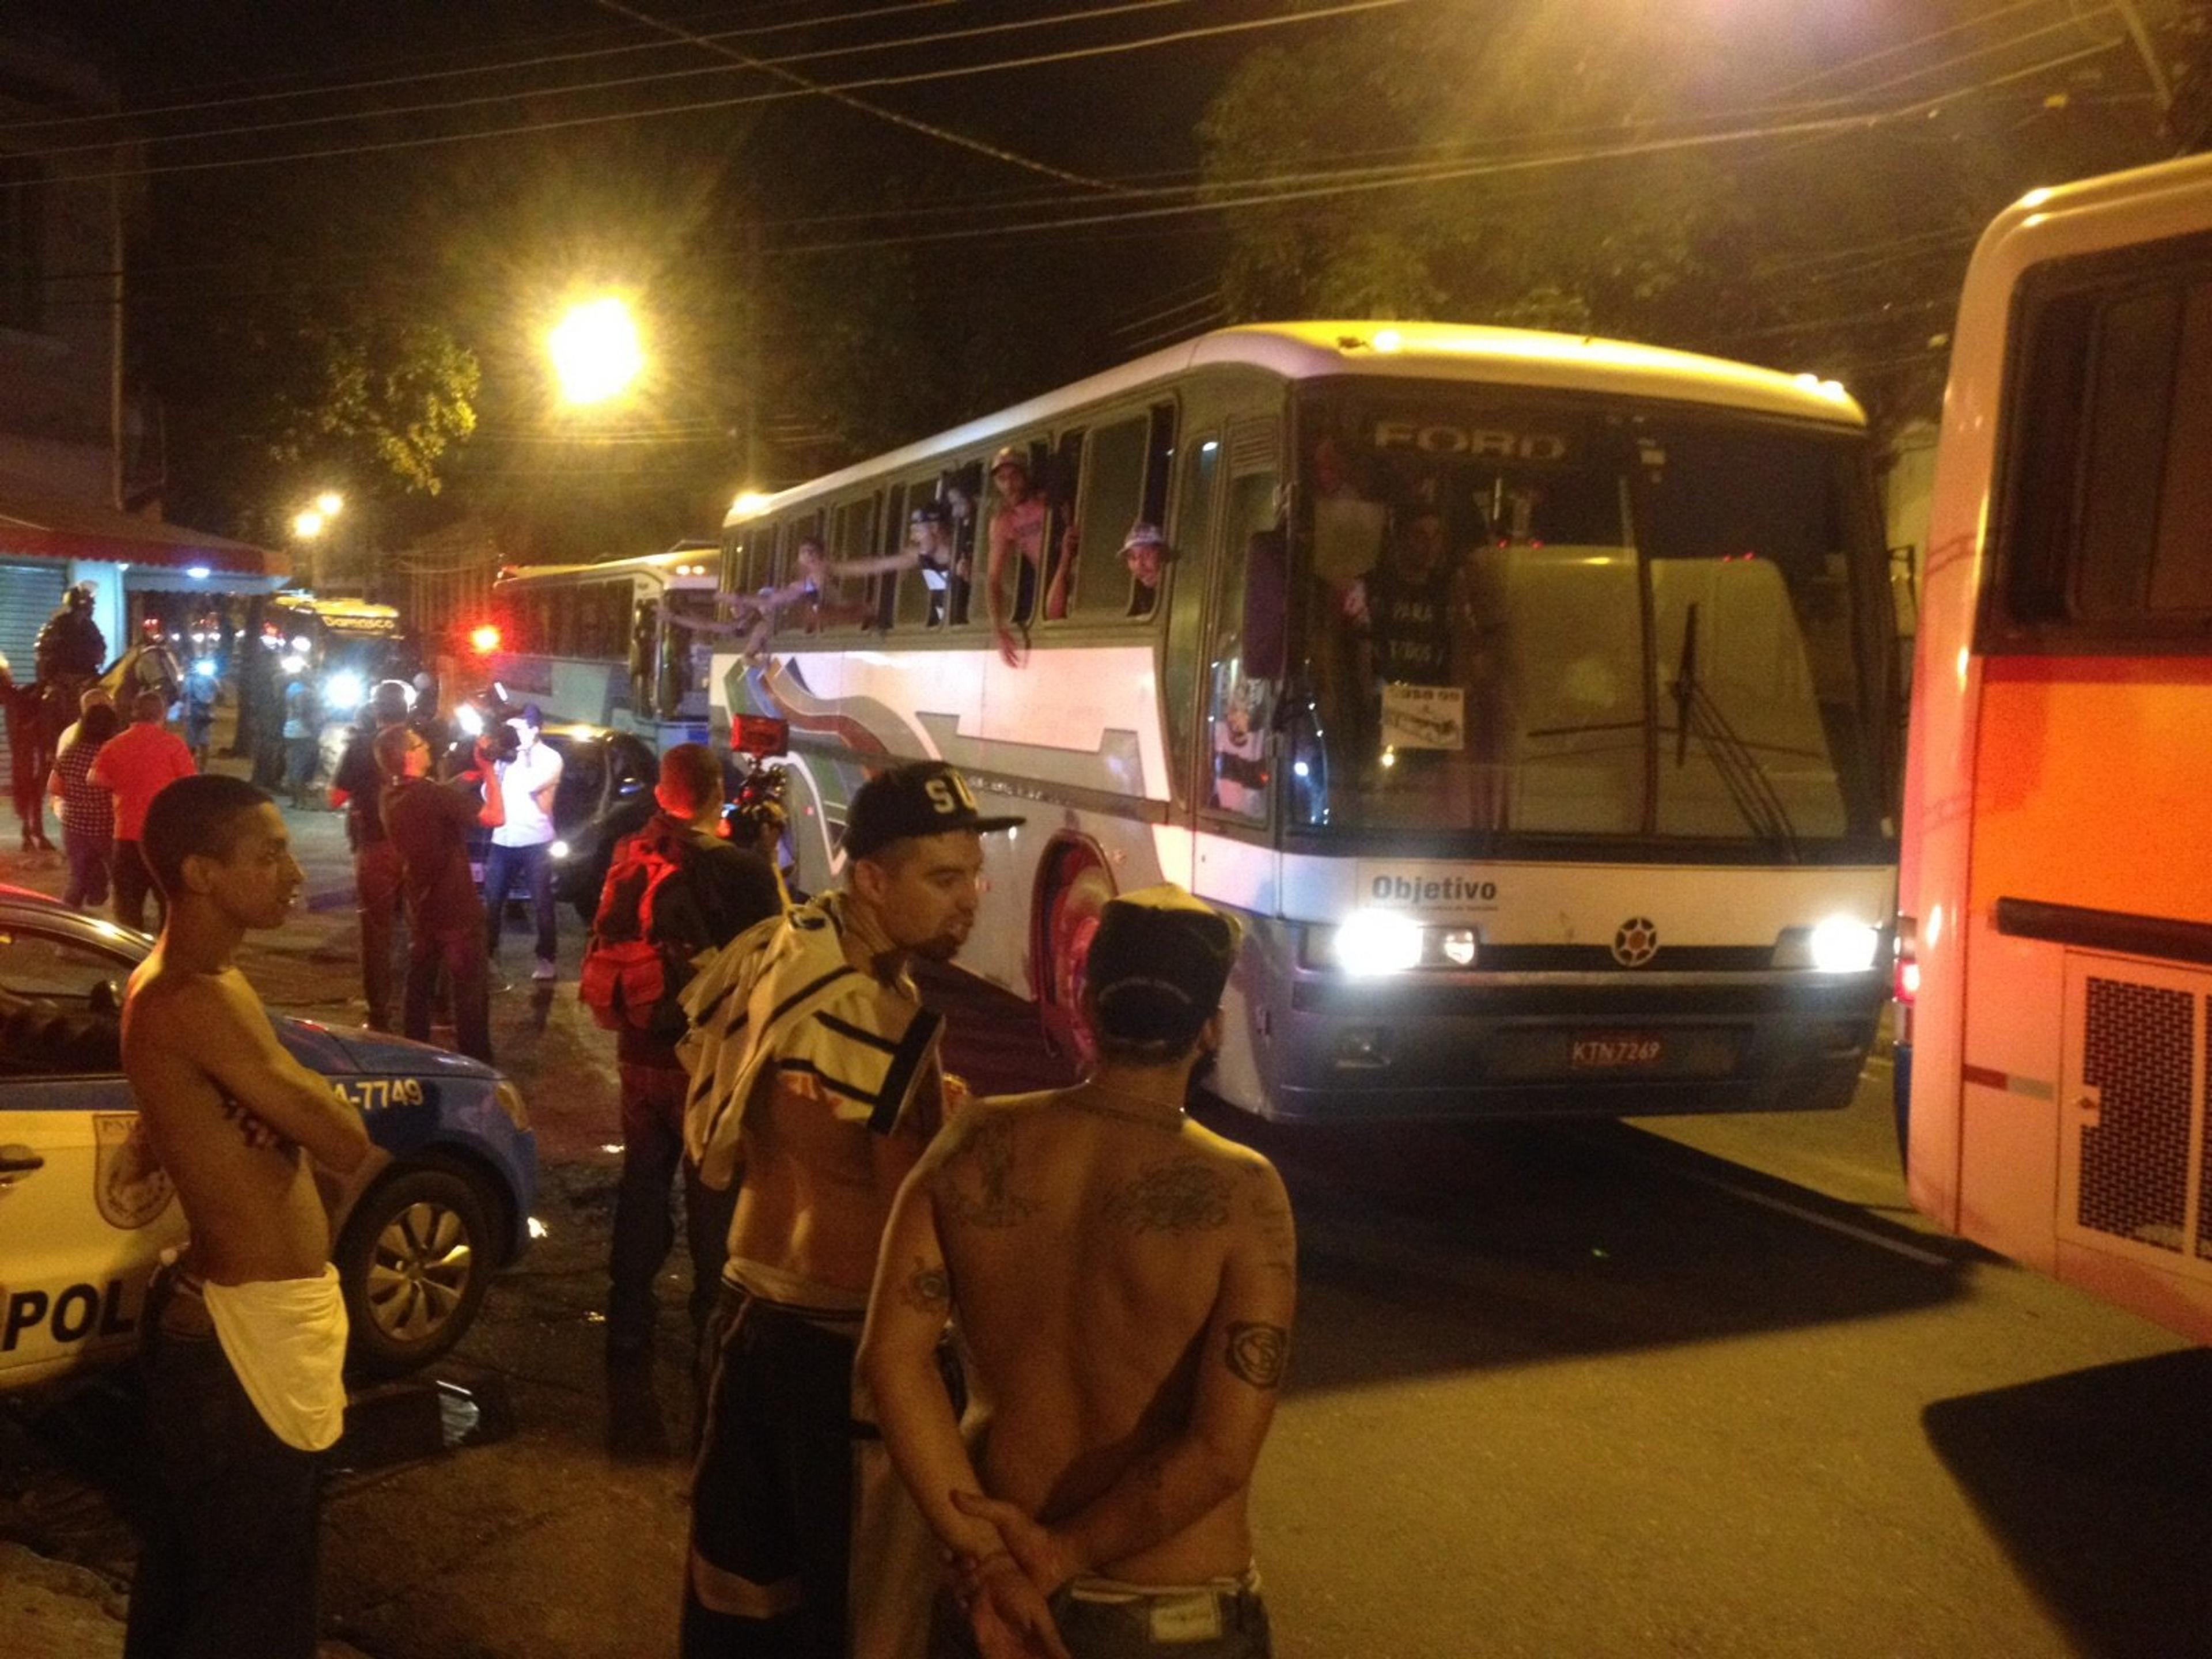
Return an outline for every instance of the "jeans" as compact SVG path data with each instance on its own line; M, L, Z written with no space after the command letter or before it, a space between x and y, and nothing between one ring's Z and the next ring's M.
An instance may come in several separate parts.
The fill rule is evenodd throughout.
M145 932L145 908L149 896L155 899L157 929L167 911L137 840L118 839L114 843L112 866L114 915L121 926Z
M494 1064L489 1030L489 967L480 935L472 922L461 927L433 933L426 926L410 932L404 994L404 1036L424 1042L430 1039L432 1010L439 968L443 965L452 987L457 1051L489 1065Z
M614 1208L606 1340L611 1352L635 1352L650 1345L656 1310L653 1285L673 1244L675 1230L669 1206L671 1182L682 1170L687 1242L694 1275L689 1305L696 1351L716 1301L738 1188L719 1192L706 1187L684 1151L683 1119L690 1075L679 1067L622 1062L620 1071L623 1160Z
M489 851L486 866L483 896L487 912L487 951L494 959L497 956L507 896L518 874L524 877L536 925L538 957L551 962L556 956L553 864L549 842L522 848L494 843Z
M398 847L386 839L364 844L355 854L363 980L370 1028L388 1032L392 1024L394 921L401 908L402 867Z
M73 908L97 907L107 900L110 886L110 867L115 848L113 835L76 831L64 825L63 835L69 873L62 902Z
M319 1459L283 1443L267 1428L233 1373L198 1297L179 1289L173 1271L164 1269L149 1289L140 1330L155 1511L146 1529L129 1610L124 1659L312 1659L317 1644Z
M284 739L286 763L286 787L295 807L307 805L306 797L318 770L319 761L319 744L317 737L308 737Z

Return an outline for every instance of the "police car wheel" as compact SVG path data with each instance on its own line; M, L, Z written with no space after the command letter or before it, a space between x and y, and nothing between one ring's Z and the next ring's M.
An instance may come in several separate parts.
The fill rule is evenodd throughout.
M417 1169L388 1178L364 1197L348 1223L335 1255L350 1323L352 1358L357 1370L391 1376L415 1370L444 1354L469 1328L482 1301L495 1262L484 1205L465 1178L447 1170Z

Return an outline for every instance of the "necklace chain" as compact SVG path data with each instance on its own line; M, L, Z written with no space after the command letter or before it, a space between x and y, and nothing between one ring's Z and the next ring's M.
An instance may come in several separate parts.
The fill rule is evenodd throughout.
M1157 1109L1165 1103L1107 1087L1091 1081L1078 1086L1083 1094L1101 1095L1129 1102L1139 1102L1155 1109L1149 1111L1139 1111L1086 1098L1073 1091L1061 1098L1076 1109L1170 1132L1176 1132L1188 1114L1177 1104L1172 1121L1163 1118Z

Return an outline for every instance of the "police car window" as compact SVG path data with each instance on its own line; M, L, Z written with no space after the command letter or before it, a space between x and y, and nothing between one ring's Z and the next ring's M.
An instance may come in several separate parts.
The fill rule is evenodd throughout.
M0 931L0 988L20 997L53 1000L87 1001L100 985L127 976L133 964L130 960L76 943L23 930Z

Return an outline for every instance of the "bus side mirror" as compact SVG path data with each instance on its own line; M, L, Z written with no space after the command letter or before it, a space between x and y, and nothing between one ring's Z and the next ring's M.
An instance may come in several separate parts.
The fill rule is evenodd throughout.
M1248 677L1271 680L1279 678L1285 671L1287 647L1288 545L1286 533L1279 528L1255 532L1248 540L1242 637L1243 672Z

